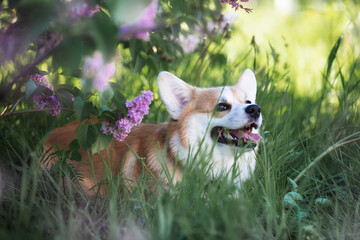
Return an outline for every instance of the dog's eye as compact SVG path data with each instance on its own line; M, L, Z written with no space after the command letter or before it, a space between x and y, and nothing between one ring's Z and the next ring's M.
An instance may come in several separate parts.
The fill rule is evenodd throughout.
M245 102L246 104L250 104L253 103L249 100L246 100Z
M231 109L231 105L226 103L219 103L217 107L218 112L219 111L223 111L230 110Z

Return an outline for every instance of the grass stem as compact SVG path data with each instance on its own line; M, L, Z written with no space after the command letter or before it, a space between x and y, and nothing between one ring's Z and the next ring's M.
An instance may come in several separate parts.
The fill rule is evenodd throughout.
M294 179L294 181L296 184L306 173L308 171L312 168L322 159L327 155L334 150L338 148L354 142L360 141L360 137L346 141L344 141L344 139L335 144L331 146L325 151L317 157ZM289 186L286 191L287 193L289 190ZM345 138L346 139L349 137Z

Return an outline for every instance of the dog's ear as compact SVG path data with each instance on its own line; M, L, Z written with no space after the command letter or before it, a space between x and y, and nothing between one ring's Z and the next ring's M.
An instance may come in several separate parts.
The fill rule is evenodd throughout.
M160 96L167 109L170 114L171 118L178 120L181 114L186 106L190 100L192 96L193 87L169 72L161 72L158 76L157 80Z
M242 74L239 79L237 83L234 85L246 94L246 98L248 99L254 103L256 98L256 93L257 89L256 78L252 70L248 69L246 69Z

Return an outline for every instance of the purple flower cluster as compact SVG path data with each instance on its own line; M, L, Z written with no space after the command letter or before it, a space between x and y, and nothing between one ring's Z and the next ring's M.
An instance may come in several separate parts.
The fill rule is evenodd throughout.
M225 3L229 4L232 8L235 8L235 11L239 9L239 8L243 9L247 12L251 12L253 10L249 8L244 8L243 5L242 5L237 1L239 0L221 0L221 3ZM240 2L247 2L250 0L240 0Z
M126 106L128 110L128 115L127 113L128 118L122 118L116 121L115 126L110 124L103 121L101 130L104 134L109 135L113 135L117 141L123 141L128 135L133 127L140 124L144 116L149 113L149 106L153 98L153 93L150 91L142 91L140 95L136 97L131 101L126 101Z
M52 95L50 95L44 91L40 93L33 96L33 100L37 106L37 108L42 109L48 104L50 109L51 107L50 113L54 116L60 114L61 110L61 106L57 98L53 92L53 88L46 77L42 76L39 74L34 74L30 76L30 80L32 80L38 87L40 86L44 86L52 91Z
M53 91L53 87L52 86L49 82L47 78L39 74L33 74L30 76L30 80L32 80L36 85L36 86L40 87L38 86L44 86L49 89Z
M78 6L73 7L72 12L72 18L75 19L79 19L84 16L92 17L95 13L99 11L100 7L97 5L96 5L93 7L91 9L87 3L83 3L81 4L76 5Z
M186 53L190 53L195 50L195 49L200 41L201 40L200 37L194 34L189 34L186 38L184 35L180 35L178 39L176 40L180 45L184 51Z
M121 38L125 38L126 39L134 36L134 37L142 39L146 41L150 40L149 36L149 32L154 29L156 25L155 23L155 19L157 10L158 2L159 1L155 0L141 13L141 17L139 21L132 25L126 26L121 27L119 31Z
M126 106L128 110L128 114L129 120L133 122L136 125L140 124L144 115L147 115L149 112L149 106L153 98L153 93L150 91L142 91L142 94L141 94L133 99L132 101L128 101L126 102Z
M114 62L106 63L105 63L102 55L99 51L95 51L92 57L86 57L84 62L83 71L83 77L87 80L92 80L93 82L93 87L101 91L104 91L108 89L109 85L109 79L114 76L116 68Z

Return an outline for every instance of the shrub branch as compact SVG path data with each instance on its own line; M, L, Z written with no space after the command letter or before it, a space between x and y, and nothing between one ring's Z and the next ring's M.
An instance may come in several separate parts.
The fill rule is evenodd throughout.
M35 58L33 62L27 65L22 69L21 70L18 75L16 75L13 79L0 93L0 101L5 100L6 96L13 86L16 83L23 77L24 77L32 71L35 66L42 62L46 59L52 54L59 44L61 40L57 40L59 41L55 43L50 47L45 52ZM24 83L25 83L26 79L24 79L17 88L16 92L15 92L14 96L16 96L19 90Z
M0 113L0 117L4 117L3 118L10 115L20 114L25 113L36 112L49 111L53 110L57 110L59 108L45 108L43 109L35 109L27 110L12 112L4 113L4 111L1 115ZM69 111L74 112L74 110L70 108L62 108L59 110L64 111Z

